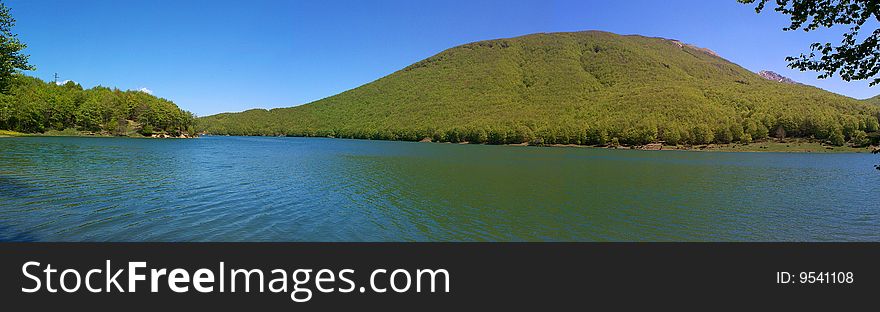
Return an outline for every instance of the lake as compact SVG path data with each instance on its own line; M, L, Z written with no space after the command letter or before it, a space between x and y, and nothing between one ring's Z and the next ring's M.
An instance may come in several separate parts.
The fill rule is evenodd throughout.
M880 241L880 171L873 169L880 157L868 154L721 153L707 152L612 150L588 148L550 148L373 141L314 138L208 137L186 140L56 137L0 138L0 241Z

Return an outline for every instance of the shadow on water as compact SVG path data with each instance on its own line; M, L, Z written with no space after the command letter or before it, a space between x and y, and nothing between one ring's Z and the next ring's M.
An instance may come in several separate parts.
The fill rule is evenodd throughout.
M31 194L39 190L38 188L32 186L23 180L19 178L0 175L0 199L7 198L14 198ZM18 229L14 229L9 226L0 223L0 242L31 242L38 241L38 237L29 231ZM1 208L0 212L4 212Z
M20 178L3 175L0 175L0 197L9 197L14 198L22 196L26 196L31 194L40 190L40 189L31 185L31 184Z
M13 229L4 225L0 224L0 242L34 242L39 241L36 235L28 231L24 231Z

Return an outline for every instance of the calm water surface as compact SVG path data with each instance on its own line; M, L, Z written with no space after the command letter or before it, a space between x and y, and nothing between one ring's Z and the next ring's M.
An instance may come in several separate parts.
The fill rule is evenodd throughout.
M210 137L188 140L29 137L0 139L0 241L829 241L880 241L880 173L872 167L880 158L870 154L814 154L663 152L567 148L544 148L296 138Z

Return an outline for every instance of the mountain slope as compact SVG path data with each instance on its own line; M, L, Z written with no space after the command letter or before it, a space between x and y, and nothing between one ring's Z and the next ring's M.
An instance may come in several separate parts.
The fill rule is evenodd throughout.
M749 141L770 135L807 137L812 136L841 144L859 131L877 131L878 106L803 85L785 84L767 80L706 50L671 40L591 31L587 32L540 34L472 43L449 49L378 80L340 94L297 107L221 114L198 119L199 129L214 134L318 136L407 140L464 141L486 143L518 143L537 140L546 143L606 144L614 140L627 144L643 144L662 140L674 144L698 144L714 142Z

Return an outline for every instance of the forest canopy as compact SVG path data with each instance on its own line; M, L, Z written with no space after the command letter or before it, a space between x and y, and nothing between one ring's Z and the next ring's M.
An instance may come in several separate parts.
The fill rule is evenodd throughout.
M16 33L12 30L16 22L11 14L11 10L0 0L0 93L4 93L8 91L13 75L21 70L35 70L34 66L28 63L29 56L22 51L28 46L20 41Z
M89 89L84 89L78 84L70 81L60 85L53 82L45 82L40 79L14 73L11 85L7 94L0 94L0 129L29 133L41 133L52 130L60 131L74 129L78 131L109 135L151 135L155 133L163 133L176 136L183 134L192 134L195 116L191 113L180 109L173 102L139 91L113 89L99 86Z
M523 143L604 145L613 144L640 145L659 142L675 145L691 145L740 142L789 137L810 138L836 145L865 146L878 130L880 106L870 101L860 101L806 85L782 83L765 79L707 50L669 39L590 32L540 34L471 43L450 49L373 82L328 98L296 107L220 114L197 119L198 129L213 134L291 136L310 136L413 141L423 140L499 144Z

